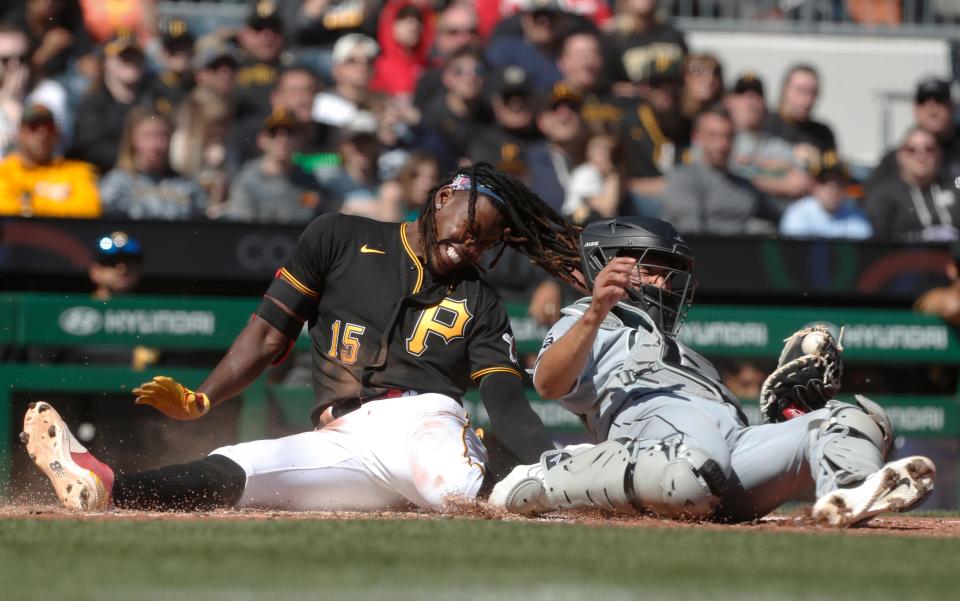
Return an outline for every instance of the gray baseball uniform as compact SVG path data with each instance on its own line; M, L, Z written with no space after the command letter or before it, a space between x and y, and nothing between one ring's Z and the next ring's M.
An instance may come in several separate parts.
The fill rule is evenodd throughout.
M621 302L608 316L599 331L585 365L574 386L559 402L582 419L596 442L630 439L636 441L639 449L666 441L678 441L701 450L719 464L729 484L713 517L738 521L759 518L787 501L815 491L818 497L848 483L859 481L882 466L885 451L844 425L850 410L869 413L877 407L863 408L832 401L824 408L782 423L748 426L736 398L720 382L716 370L705 358L660 330L645 312ZM541 353L574 325L590 302L589 297L562 310L565 316L552 327L543 343Z

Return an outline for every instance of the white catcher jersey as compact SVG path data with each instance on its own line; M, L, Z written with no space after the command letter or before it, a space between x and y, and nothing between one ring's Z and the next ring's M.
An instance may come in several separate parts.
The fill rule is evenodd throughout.
M709 361L682 343L660 333L647 315L626 304L619 303L617 313L629 317L637 323L632 328L611 313L598 332L584 367L571 391L558 400L567 410L577 414L597 441L606 440L612 419L624 408L626 402L637 403L652 394L674 396L687 399L710 399L734 405L740 411L739 401L720 382L719 374ZM611 379L622 373L634 346L640 344L652 348L658 358L664 356L663 366L666 371L644 373L636 381L617 386L610 386ZM577 322L590 300L584 299L563 309L564 316L548 331L539 353L537 360L551 344L562 336ZM703 380L703 386L677 385L675 378L665 378L666 374L673 375L674 370L682 372L683 376ZM673 347L663 349L664 344Z

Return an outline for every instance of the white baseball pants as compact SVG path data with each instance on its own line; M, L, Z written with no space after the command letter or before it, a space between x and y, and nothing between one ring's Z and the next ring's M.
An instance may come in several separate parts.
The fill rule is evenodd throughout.
M219 448L211 453L225 456L240 465L247 475L245 488L237 507L266 508L307 511L332 510L372 511L404 507L411 504L440 511L447 496L475 497L482 483L486 451L470 425L464 409L450 397L438 394L419 394L410 390L401 397L371 401L320 429L278 439L257 441Z

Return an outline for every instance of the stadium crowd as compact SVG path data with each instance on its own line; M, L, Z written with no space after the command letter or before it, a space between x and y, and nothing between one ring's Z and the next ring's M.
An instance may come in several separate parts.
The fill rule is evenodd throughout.
M867 181L855 181L841 159L843 150L830 126L815 119L820 85L815 66L797 63L785 70L773 107L769 83L748 72L727 74L717 56L689 51L684 34L657 13L657 0L383 0L286 0L254 2L241 26L199 33L181 19L158 19L153 1L21 0L0 9L0 215L178 220L216 219L268 223L305 223L322 212L337 211L385 220L410 220L442 173L469 162L487 161L524 179L552 207L577 224L621 214L660 215L683 232L920 240L956 240L960 211L954 179L960 176L960 136L956 132L950 81L931 77L916 82L913 128L880 158Z

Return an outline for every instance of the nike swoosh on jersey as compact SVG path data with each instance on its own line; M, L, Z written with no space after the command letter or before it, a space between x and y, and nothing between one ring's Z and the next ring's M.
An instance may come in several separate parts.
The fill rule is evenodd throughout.
M386 254L385 251L376 249L370 248L365 244L360 248L360 252L366 254L370 253L375 254Z

